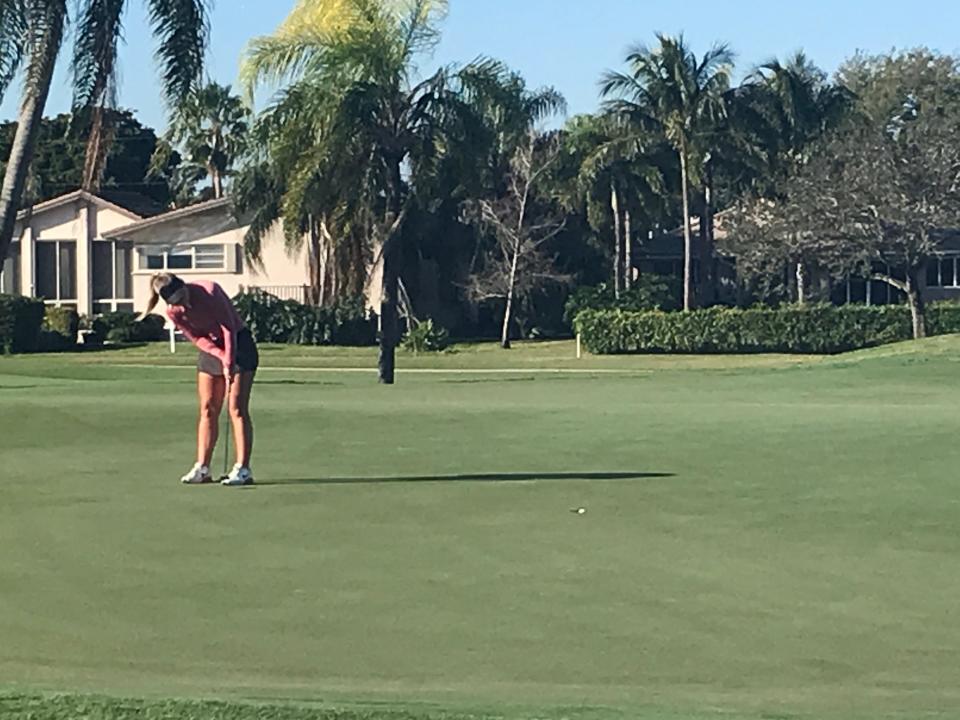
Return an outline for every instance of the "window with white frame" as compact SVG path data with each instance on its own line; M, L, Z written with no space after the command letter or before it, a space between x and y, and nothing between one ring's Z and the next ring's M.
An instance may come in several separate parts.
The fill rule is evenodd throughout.
M905 303L906 297L904 293L883 280L853 276L848 276L846 283L846 295L845 300L847 304L884 305ZM884 263L875 263L871 268L873 273L891 276L902 281L903 275Z
M955 288L960 287L960 273L958 273L958 260L960 260L957 256L942 255L933 257L928 260L927 267L927 287L940 288Z
M92 253L93 301L93 313L99 314L120 310L133 310L133 297L132 268L133 245L132 241L114 241L96 240L93 244Z
M63 304L69 301L76 302L77 296L77 242L72 241L38 241L35 246L35 261L36 295L52 304Z
M19 243L14 243L9 246L8 254L0 270L0 293L12 295L18 295L21 293L20 274L20 258Z
M140 270L217 270L221 271L230 270L226 246L222 244L205 244L171 249L140 248L138 252L138 266Z

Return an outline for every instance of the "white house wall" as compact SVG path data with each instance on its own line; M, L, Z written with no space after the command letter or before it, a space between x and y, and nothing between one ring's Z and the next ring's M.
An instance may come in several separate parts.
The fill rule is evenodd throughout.
M253 266L243 258L242 248L247 226L237 227L229 211L221 207L133 229L139 219L137 215L85 197L79 197L61 205L39 210L16 225L14 234L18 248L19 290L24 295L35 296L37 287L35 273L36 243L46 241L72 241L76 243L76 308L82 314L90 315L93 311L93 241L106 238L132 241L134 246L132 283L134 307L138 310L145 308L150 296L150 279L156 270L140 269L139 254L142 249L174 248L179 249L201 245L223 245L229 259L224 270L173 270L187 281L204 279L218 282L231 297L244 288L258 287L283 297L305 299L310 277L307 244L292 255L286 252L282 227L279 223L263 240L262 267ZM379 269L374 267L368 289L371 300L379 301Z
M93 203L83 199L78 199L67 204L41 211L17 223L13 236L19 240L20 290L22 294L32 296L36 294L35 259L35 243L45 241L72 241L76 243L77 309L82 314L90 314L92 310L92 242L103 237L103 233L128 224L136 220L138 216Z
M309 283L309 268L306 247L292 256L285 251L282 229L278 226L263 239L263 269L259 270L244 260L242 250L246 227L225 230L193 239L175 246L178 250L199 245L225 245L227 257L235 258L234 269L219 270L170 270L188 282L204 280L216 282L232 297L240 292L241 288L260 287L282 294L287 291L294 295L297 290L302 294ZM156 271L135 269L133 281L135 306L139 309L145 308L151 295L150 280ZM150 245L135 241L135 254L146 248L154 247L159 238L187 238L182 226L169 229L164 226L157 229ZM164 312L161 304L158 313Z

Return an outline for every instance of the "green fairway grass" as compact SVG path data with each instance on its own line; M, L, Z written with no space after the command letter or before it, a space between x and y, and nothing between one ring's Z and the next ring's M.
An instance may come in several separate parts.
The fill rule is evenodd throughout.
M266 348L253 403L257 432L254 488L183 487L176 481L194 460L195 354L182 345L174 356L163 346L70 355L0 358L0 691L0 718L132 717L306 718L326 707L337 718L494 717L690 720L953 718L960 712L960 340L948 337L834 357L575 357L573 343L530 344L509 352L473 345L439 356L400 356L397 386L377 386L373 350ZM102 697L51 697L45 693L91 693ZM238 704L196 704L203 698Z

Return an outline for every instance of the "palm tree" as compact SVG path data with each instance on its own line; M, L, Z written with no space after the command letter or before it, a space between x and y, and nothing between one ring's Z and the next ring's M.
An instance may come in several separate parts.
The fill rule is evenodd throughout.
M845 87L828 82L826 73L812 63L803 52L798 52L783 63L774 59L759 66L746 81L745 88L749 103L767 124L772 172L769 177L770 183L760 194L772 199L778 199L787 178L800 171L809 161L809 147L818 139L845 119L853 107L854 97ZM802 258L797 258L794 269L798 304L804 304L807 270Z
M853 106L854 97L845 87L828 82L826 74L809 60L803 52L798 52L783 63L774 59L759 66L748 79L746 85L757 90L753 94L754 103L775 132L775 153L779 172L791 174L807 161L806 151L811 144L829 130L837 126L847 115Z
M56 64L62 48L65 27L69 20L66 0L4 0L0 5L0 94L19 69L24 77L17 131L0 194L0 263L4 260L11 241L17 213L20 207L39 128ZM94 184L101 171L110 134L104 130L104 109L112 105L116 83L118 45L122 34L122 17L129 0L80 0L74 26L75 42L72 66L75 109L92 108L95 123L88 148L86 182ZM158 46L157 58L161 68L164 97L171 106L176 106L194 87L200 77L208 39L207 0L145 0Z
M288 82L269 113L275 140L296 143L295 152L278 206L290 242L312 229L306 220L316 218L336 219L336 225L361 232L371 239L382 274L379 380L386 384L394 383L395 349L399 339L399 270L405 221L416 196L418 177L433 170L444 148L445 129L455 122L462 102L454 74L446 67L416 83L414 59L437 41L437 22L447 7L441 0L398 0L387 5L373 0L303 0L276 34L253 42L242 72L251 94L263 82ZM288 134L292 126L306 132L295 137Z
M501 180L496 170L512 157L512 144L519 141L532 118L540 117L557 98L549 92L529 95L499 63L480 61L460 70L444 67L418 81L415 62L437 39L437 26L447 7L441 0L303 0L275 34L252 43L242 73L250 96L264 84L283 87L257 122L258 147L238 187L240 206L255 213L247 246L255 255L265 231L282 216L288 245L301 246L305 237L320 254L328 244L359 249L349 256L370 255L382 274L380 305L380 382L394 383L395 348L399 340L399 277L403 251L414 242L407 219L412 210L428 208L436 196L438 172L449 178L450 163L483 156L476 178L463 178L476 192Z
M566 144L577 157L576 204L585 201L588 221L597 230L610 214L614 235L614 294L619 299L622 290L629 290L631 285L633 234L633 219L642 220L649 226L661 221L668 214L667 177L661 155L664 144L659 136L625 122L621 116L614 114L576 117L567 127Z
M627 55L628 72L624 73L608 72L601 82L601 95L608 99L608 109L638 127L654 128L664 134L676 153L680 163L684 224L684 310L693 308L692 259L692 245L690 221L690 185L700 181L703 165L718 123L725 114L724 95L729 88L733 54L726 45L716 45L699 59L687 46L682 36L675 38L657 34L658 47L650 49L641 45Z
M211 181L213 199L221 199L225 193L225 182L232 172L234 165L243 152L249 131L248 110L240 97L232 95L230 87L211 82L191 92L182 104L174 110L169 127L153 158L153 170L166 168L175 149L184 158L179 167L197 181L207 179Z

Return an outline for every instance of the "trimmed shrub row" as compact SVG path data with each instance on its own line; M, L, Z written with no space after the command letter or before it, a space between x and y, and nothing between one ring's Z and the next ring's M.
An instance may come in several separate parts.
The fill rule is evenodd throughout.
M586 348L594 354L663 353L686 354L808 353L813 354L833 354L910 339L912 335L910 311L906 306L818 306L738 309L720 307L690 312L628 312L620 310L587 310L576 316L575 325ZM960 333L960 305L943 304L930 307L927 314L928 335Z
M138 315L132 312L118 311L101 315L93 320L91 326L94 335L93 342L100 342L106 341L123 344L162 341L166 336L165 328L166 320L158 315L150 315L141 322L137 320Z
M316 307L302 304L293 300L282 300L261 290L234 297L236 308L258 342L310 345L366 346L376 344L376 325L367 314L363 299L346 300L332 306Z
M61 307L47 306L40 335L39 350L43 352L59 352L71 350L76 347L80 321L80 316L75 310Z
M73 350L77 345L81 319L75 309L47 306L41 300L18 296L0 295L0 352L5 354L41 352L59 352ZM137 343L164 340L164 319L158 316L151 316L142 322L137 322L137 314L129 312L114 312L95 318L90 325L92 336L87 338L87 343L97 344L107 341L118 343Z
M0 349L4 354L34 352L38 350L44 317L45 307L42 301L30 298L6 295L0 295Z

